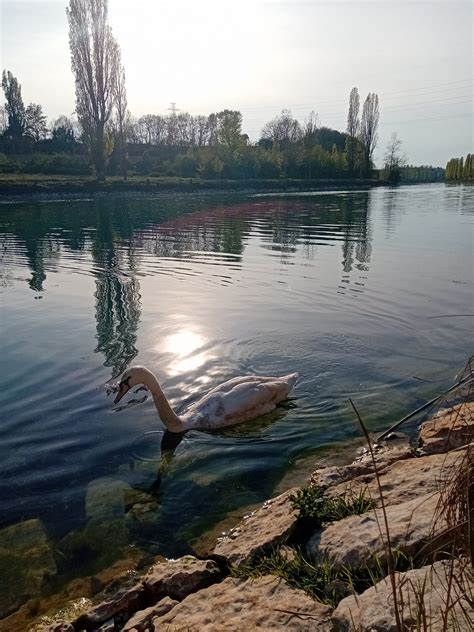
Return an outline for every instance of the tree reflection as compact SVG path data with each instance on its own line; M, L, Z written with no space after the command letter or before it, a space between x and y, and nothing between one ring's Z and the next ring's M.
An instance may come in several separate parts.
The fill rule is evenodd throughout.
M94 351L103 353L105 357L104 365L112 368L112 377L118 376L139 352L136 346L138 327L141 314L140 295L140 286L138 280L134 275L136 269L135 254L132 248L128 249L127 266L125 263L124 252L116 243L118 237L115 233L111 213L106 210L101 210L98 215L98 224L95 238L92 247L92 253L95 264L96 288L95 294L96 304L96 332L97 345Z

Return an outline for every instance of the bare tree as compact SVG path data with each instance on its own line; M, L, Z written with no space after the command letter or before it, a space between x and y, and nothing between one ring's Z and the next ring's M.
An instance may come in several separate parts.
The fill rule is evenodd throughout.
M309 115L305 120L303 126L303 142L305 150L305 154L307 169L307 177L311 179L312 173L311 174L312 163L312 153L317 141L317 133L319 126L319 117L313 110Z
M378 136L377 131L379 119L379 108L378 95L375 93L369 93L364 103L363 108L360 129L360 140L363 146L364 160L364 174L367 178L370 175L373 153L378 141Z
M106 156L105 129L111 115L115 99L115 86L120 65L120 53L119 48L108 23L108 0L70 0L69 6L66 10L69 23L69 39L71 54L71 66L75 77L76 97L76 110L86 143L91 151L98 179L105 179L105 160Z
M402 142L398 137L397 133L393 132L387 145L384 157L384 170L386 179L393 183L399 182L401 175L401 168L406 164L407 160L406 155L401 153Z
M6 130L8 126L8 117L5 106L0 106L0 135L2 135Z
M293 118L291 113L289 110L283 109L281 114L264 125L261 134L261 138L277 143L282 147L287 146L300 140L303 135L303 131L299 122Z
M354 175L357 152L357 147L358 143L357 138L359 134L360 123L359 118L360 99L357 87L353 87L350 93L348 114L347 119L347 126L346 130L348 135L346 143L347 164L350 174Z
M118 64L117 75L115 83L115 115L117 131L118 149L121 175L125 181L127 178L126 147L128 126L130 117L127 107L127 99L125 83L125 72L121 63Z

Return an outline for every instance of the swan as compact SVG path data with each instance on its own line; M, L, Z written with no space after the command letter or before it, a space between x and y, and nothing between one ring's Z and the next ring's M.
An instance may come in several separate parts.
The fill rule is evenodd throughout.
M281 377L244 376L231 379L213 389L199 401L191 405L182 416L178 416L169 403L152 371L142 366L134 366L127 369L122 376L118 386L118 392L114 400L114 404L118 403L129 390L139 384L145 385L151 392L159 417L170 432L181 433L191 429L206 429L210 430L222 428L252 420L274 410L278 403L285 400L299 377L298 372Z

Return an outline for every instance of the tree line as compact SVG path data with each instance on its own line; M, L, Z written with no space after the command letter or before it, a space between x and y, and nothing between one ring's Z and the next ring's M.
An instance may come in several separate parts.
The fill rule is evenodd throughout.
M458 181L474 179L474 155L469 153L468 153L466 157L452 158L448 161L445 170L445 179L449 181Z
M350 92L346 131L341 132L320 125L317 114L311 112L303 122L297 121L287 109L263 126L259 140L252 143L242 129L242 115L240 111L227 109L207 115L192 115L172 108L168 115L148 114L135 119L128 109L125 71L121 61L121 51L108 22L108 0L70 0L67 12L72 71L75 81L75 119L62 115L49 126L41 105L32 103L25 107L22 99L20 82L10 71L3 70L2 85L6 101L0 120L0 152L11 154L38 152L71 154L68 173L92 165L97 178L101 181L108 174L120 174L125 180L129 171L139 174L231 179L244 178L369 178L374 176L373 154L378 142L379 102L377 93L369 93L361 107L359 92L355 86ZM400 180L404 158L401 153L401 142L394 134L387 147L383 177L392 182ZM26 166L26 170L42 169L59 170L63 161L56 156L52 158L36 158ZM0 170L16 170L12 161L4 158L0 162Z

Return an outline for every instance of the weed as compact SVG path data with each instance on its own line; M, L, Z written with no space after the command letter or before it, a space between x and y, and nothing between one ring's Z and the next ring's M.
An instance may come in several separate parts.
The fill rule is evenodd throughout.
M366 489L362 489L357 493L350 492L338 497L332 498L328 496L323 488L316 486L306 486L301 488L294 494L290 497L293 507L299 510L299 518L308 519L312 521L314 527L319 527L324 523L336 521L351 515L357 515L362 514L375 507L375 501L367 495Z

